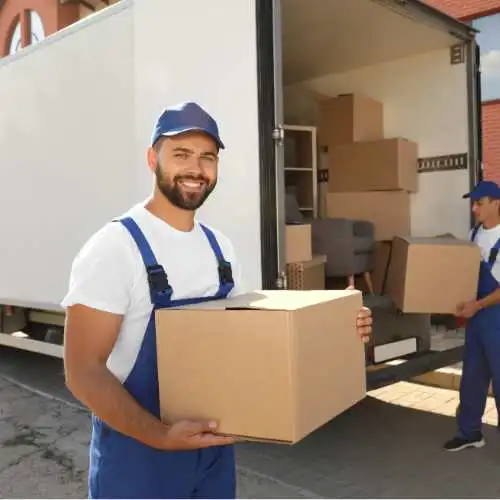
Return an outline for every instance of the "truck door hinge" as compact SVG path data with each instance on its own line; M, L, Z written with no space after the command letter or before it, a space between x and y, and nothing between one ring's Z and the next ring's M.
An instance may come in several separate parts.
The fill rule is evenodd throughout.
M456 44L450 47L450 64L452 65L461 64L465 62L466 56L466 48L464 44Z
M282 145L284 141L285 136L285 132L283 127L281 126L277 126L273 129L272 134L272 136L273 140L277 142L280 145Z
M287 282L287 276L285 272L280 272L276 280L275 284L277 289L284 290L286 290L288 285Z

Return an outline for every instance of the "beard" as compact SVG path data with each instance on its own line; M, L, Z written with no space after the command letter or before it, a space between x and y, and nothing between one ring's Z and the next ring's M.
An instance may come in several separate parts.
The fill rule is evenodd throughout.
M161 192L169 201L173 205L183 210L194 211L201 207L206 200L215 188L216 181L211 183L206 177L199 175L177 175L170 181L166 179L159 163L155 171L157 187ZM187 192L183 190L181 183L183 181L203 182L205 188L199 192Z

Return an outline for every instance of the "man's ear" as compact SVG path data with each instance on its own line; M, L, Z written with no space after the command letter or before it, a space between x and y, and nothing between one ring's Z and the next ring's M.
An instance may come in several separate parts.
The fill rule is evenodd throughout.
M158 163L158 158L157 153L154 148L150 147L147 151L147 161L149 169L154 173L156 171Z

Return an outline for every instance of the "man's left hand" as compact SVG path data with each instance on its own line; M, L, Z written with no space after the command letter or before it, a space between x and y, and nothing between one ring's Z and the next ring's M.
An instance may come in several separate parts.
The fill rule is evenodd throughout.
M480 309L480 307L477 301L471 301L467 302L463 302L458 305L456 311L456 316L468 319L473 317Z
M363 343L369 343L372 332L372 323L373 325L372 313L370 309L364 306L358 313L356 320L356 328L358 333L362 339ZM356 290L354 285L351 281L346 289L347 290Z
M358 334L360 335L364 343L369 343L372 332L372 324L373 322L372 317L372 313L370 309L364 306L358 313L356 321L356 326Z

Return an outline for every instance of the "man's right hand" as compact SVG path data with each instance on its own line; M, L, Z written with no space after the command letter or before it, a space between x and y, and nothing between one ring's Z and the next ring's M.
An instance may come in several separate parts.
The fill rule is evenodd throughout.
M170 425L164 442L162 448L166 450L189 450L234 444L235 440L233 437L217 435L215 433L218 427L217 423L212 421L206 422L179 421Z

